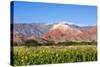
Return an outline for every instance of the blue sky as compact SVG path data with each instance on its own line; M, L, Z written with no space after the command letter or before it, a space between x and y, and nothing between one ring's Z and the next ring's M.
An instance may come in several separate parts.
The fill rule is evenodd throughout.
M36 24L36 22L41 23L52 23L56 22L63 21L71 22L77 24L96 25L97 21L97 7L95 6L88 6L76 5L60 4L56 4L44 3L28 2L14 1L14 17L13 15L14 19L14 23L31 23L35 22Z

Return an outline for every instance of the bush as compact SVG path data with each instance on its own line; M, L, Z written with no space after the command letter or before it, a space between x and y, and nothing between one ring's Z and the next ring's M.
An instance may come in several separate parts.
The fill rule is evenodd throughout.
M55 45L55 42L53 41L48 41L45 43L43 43L43 46L51 46Z
M75 46L80 45L96 45L98 43L94 41L90 42L83 42L85 41L78 42L70 41L66 41L64 42L60 42L56 44L59 45L68 46L75 45L73 46L77 45Z
M25 44L18 42L14 42L10 45L13 46L23 46Z
M37 46L41 45L41 44L34 40L28 40L26 41L25 41L24 45L29 47L32 46Z
M78 45L96 45L98 43L95 41L88 42L82 41L81 42L69 41L67 39L67 41L55 43L54 41L48 41L41 43L37 42L39 41L33 40L26 40L23 45L23 43L16 43L16 42L12 44L15 46L23 46L21 45L26 46L68 46L75 45L73 46Z

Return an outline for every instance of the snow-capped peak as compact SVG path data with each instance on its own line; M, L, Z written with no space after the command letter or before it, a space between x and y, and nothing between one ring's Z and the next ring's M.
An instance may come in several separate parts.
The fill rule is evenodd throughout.
M58 29L62 29L63 30L71 28L69 26L64 23L66 22L61 22L59 23L58 23L54 25L53 26L51 29L51 30Z

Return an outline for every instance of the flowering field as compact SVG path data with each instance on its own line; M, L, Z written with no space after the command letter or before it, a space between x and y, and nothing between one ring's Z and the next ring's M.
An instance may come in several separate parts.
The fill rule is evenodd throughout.
M12 58L13 62L12 65L16 65L14 66L21 65L32 65L45 64L49 64L64 63L77 62L92 61L96 61L97 59L97 52L96 48L98 47L95 46L84 45L80 46L43 46L35 47L31 47L19 46L21 47L15 46L13 52L14 50L13 54L14 53Z

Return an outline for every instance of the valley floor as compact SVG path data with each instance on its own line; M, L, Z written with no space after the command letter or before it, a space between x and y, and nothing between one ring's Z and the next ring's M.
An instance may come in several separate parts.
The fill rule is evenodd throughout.
M34 47L18 46L14 46L13 48L11 62L12 60L11 64L15 66L22 65L33 65L46 64L50 64L63 63L78 62L94 61L98 60L97 59L97 46L95 45L79 45L77 46L40 46Z

